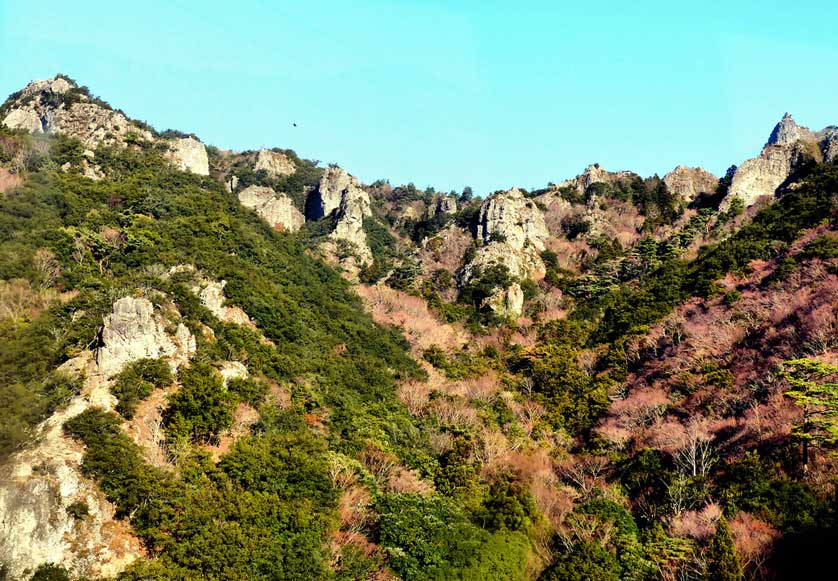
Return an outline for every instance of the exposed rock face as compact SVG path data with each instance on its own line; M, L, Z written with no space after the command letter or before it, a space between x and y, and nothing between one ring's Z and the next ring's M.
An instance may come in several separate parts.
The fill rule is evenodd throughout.
M456 197L451 196L440 196L436 199L435 210L434 209L435 215L444 214L456 214L458 209Z
M678 194L683 201L690 202L700 195L714 192L718 183L718 179L711 173L700 167L692 168L680 165L664 176L663 180L670 192Z
M265 170L268 175L275 178L291 175L296 172L296 167L294 163L288 156L283 153L265 149L261 149L258 153L256 163L254 167L255 171Z
M831 162L838 158L838 127L830 126L821 131L818 135L822 140L822 146L825 162Z
M94 149L99 145L125 145L127 136L131 134L137 139L149 141L153 139L152 134L127 118L121 113L93 100L64 78L56 77L50 80L30 82L8 105L8 112L3 121L9 127L25 129L34 133L42 132L63 134L78 139L87 147Z
M241 308L233 306L226 306L226 301L223 290L226 285L226 281L214 282L216 281L203 280L196 286L191 289L199 298L204 306L208 308L219 320L230 323L234 323L254 328L256 328L249 317Z
M43 133L43 128L41 120L35 111L24 109L14 109L4 117L3 124L10 129L23 130L33 133Z
M338 209L335 215L335 229L329 236L334 239L348 242L357 248L360 258L366 262L371 261L372 256L367 243L366 235L363 229L363 218L372 216L369 196L367 192L357 187L350 187L345 191Z
M809 129L798 125L789 113L786 113L781 120L772 131L766 145L791 145L798 141L814 141L815 137Z
M96 353L96 360L100 373L109 376L117 373L129 362L143 358L169 357L177 364L186 362L196 350L196 340L182 323L178 324L173 338L166 331L165 321L154 313L153 304L146 298L125 297L115 302L113 313L105 318L100 340L101 344Z
M328 215L333 211L339 208L344 197L350 190L360 189L360 185L355 177L336 165L330 165L325 170L318 187L310 196L306 211L306 218L316 220Z
M239 192L238 197L242 205L255 211L272 226L286 231L295 232L304 224L305 220L304 216L293 204L290 198L284 194L278 194L271 188L253 185Z
M246 379L249 375L246 367L241 362L229 361L225 361L221 366L219 370L223 383L226 386L228 382L234 379Z
M487 299L487 303L494 313L504 317L515 318L520 317L523 311L524 298L523 291L519 283L513 282L508 289L498 289L492 296Z
M115 510L93 482L82 476L80 467L84 452L83 447L63 434L63 424L92 406L111 410L116 402L108 387L110 378L130 362L142 357L168 356L173 367L185 362L195 349L195 340L183 325L178 326L173 337L166 333L164 320L153 312L153 306L147 299L126 297L114 303L114 312L105 319L101 345L95 356L89 351L63 364L59 371L84 378L82 390L68 405L38 426L34 445L16 454L0 473L0 561L7 565L12 578L23 578L25 570L33 570L42 563L57 563L67 568L73 576L95 577L116 575L143 553L140 541L133 536L126 522L114 519ZM74 503L86 503L89 515L77 521L66 510Z
M628 171L610 172L606 170L597 163L588 166L583 173L572 179L563 181L555 186L557 188L571 187L580 192L586 191L588 187L595 183L604 183L613 185L623 180L629 180L634 178L636 174Z
M495 265L505 265L511 276L520 279L529 278L537 273L543 274L544 266L539 254L545 249L544 241L550 236L542 214L533 201L525 198L520 190L514 188L506 192L497 194L483 201L479 215L478 236L484 241L471 263L465 266L461 274L461 282L468 282L478 271L483 272ZM503 316L520 316L523 301L520 285L514 283L507 291L495 293L487 302L494 312Z
M235 175L231 175L226 178L224 183L226 191L230 193L234 192L238 188L239 178Z
M479 234L483 240L487 244L498 238L505 240L508 245L517 250L521 250L531 244L539 251L544 251L544 240L550 236L542 214L533 201L525 198L520 190L513 188L507 192L495 195L485 200L481 207L479 217Z
M774 197L794 172L807 162L811 161L832 160L838 152L838 129L829 127L817 133L798 125L787 112L780 122L776 125L760 155L743 163L735 172L728 194L719 208L724 211L729 208L732 200L739 197L747 208L763 197Z
M340 262L351 270L356 271L361 264L372 262L373 258L363 227L364 218L372 216L369 194L362 188L356 178L337 166L332 165L326 169L317 190L310 195L307 205L307 218L318 219L333 214L334 228L329 237L333 243L326 246L324 250L333 257L342 255L339 248L340 244L348 244L355 258L347 261L339 257Z
M196 174L205 176L209 175L209 166L206 148L199 140L190 137L173 140L170 145L169 158L178 169Z
M470 280L478 268L483 272L493 265L505 265L512 277L522 278L536 277L544 274L544 264L540 257L540 253L535 246L531 245L521 249L512 246L506 242L493 242L479 248L473 260L463 268L461 275L461 283Z

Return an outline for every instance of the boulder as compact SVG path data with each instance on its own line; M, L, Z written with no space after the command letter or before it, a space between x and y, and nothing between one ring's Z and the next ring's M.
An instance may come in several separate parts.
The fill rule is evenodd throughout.
M43 133L43 126L40 118L35 111L27 109L13 109L7 114L3 120L3 124L10 129L17 130L24 130L30 133Z

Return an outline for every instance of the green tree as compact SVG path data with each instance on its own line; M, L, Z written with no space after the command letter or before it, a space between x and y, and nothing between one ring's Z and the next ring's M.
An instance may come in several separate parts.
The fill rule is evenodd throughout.
M705 577L708 581L739 581L744 579L741 567L736 554L729 526L725 518L721 517L717 525L716 531L710 543L707 553L707 561Z
M580 541L574 545L571 551L561 554L555 563L546 569L539 578L539 581L617 581L620 577L620 569L616 557L599 544L593 541Z
M838 376L838 367L825 364L821 362L808 359L796 359L785 363L782 375L792 389L784 394L793 400L803 411L803 421L794 430L794 434L802 440L804 471L808 466L812 444L833 448L838 442L838 383L825 380Z
M186 439L202 442L212 441L219 433L231 425L233 420L232 411L234 398L223 386L219 373L209 364L196 364L180 373L181 389L169 396L169 406L164 414L164 425L168 438L174 441Z
M54 564L41 564L30 579L30 581L69 581L70 577L64 567Z

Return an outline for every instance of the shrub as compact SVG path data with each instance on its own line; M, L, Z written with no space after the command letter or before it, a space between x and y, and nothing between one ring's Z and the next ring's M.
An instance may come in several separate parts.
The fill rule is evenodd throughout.
M207 364L197 364L181 371L180 378L181 388L169 397L169 404L163 415L163 422L168 440L173 441L185 440L201 442L213 441L219 433L230 426L233 420L232 411L234 400L229 392L223 387L220 375L213 367Z
M139 402L148 397L155 388L166 387L172 380L171 369L167 361L160 359L141 359L131 363L115 377L110 390L118 400L115 410L127 419L131 419Z

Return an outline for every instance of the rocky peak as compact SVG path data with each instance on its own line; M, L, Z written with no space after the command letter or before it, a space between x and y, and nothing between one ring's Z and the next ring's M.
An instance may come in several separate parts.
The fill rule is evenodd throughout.
M740 198L748 208L762 198L773 198L797 169L813 156L820 160L821 156L828 153L832 147L824 130L824 142L820 144L824 151L818 148L818 140L821 134L814 134L807 128L798 125L787 112L773 130L766 144L758 157L747 160L741 164L734 174L728 194L719 208L724 211L729 209L732 199Z
M569 180L566 180L556 185L555 189L569 187L581 192L586 191L592 184L597 183L615 184L622 180L632 178L634 173L626 171L610 172L606 170L598 163L594 163L587 166L583 173Z
M294 232L300 229L305 221L303 214L296 208L291 200L287 195L275 192L272 188L254 185L244 189L238 193L239 200L242 205L255 211L273 227L286 231Z
M129 133L134 133L139 139L152 140L152 134L127 118L123 113L114 110L102 101L92 98L87 92L60 75L48 80L32 81L23 90L11 96L3 106L3 124L14 129L23 129L33 133L56 133L79 139L87 148L94 149L99 145L124 145Z
M797 124L789 113L785 113L782 119L774 128L767 142L767 145L789 145L799 141L814 141L815 137L810 130Z
M38 95L42 95L51 93L62 94L66 93L72 89L77 89L78 85L67 77L61 75L57 75L51 79L30 81L20 92L20 97L25 98L29 98Z
M345 196L358 197L355 191L361 189L358 180L337 165L330 165L325 169L318 187L310 196L307 204L306 215L308 219L319 219L330 214L340 207L342 201Z
M52 79L32 81L24 89L12 95L0 109L3 125L12 129L20 129L33 133L43 133L60 134L77 139L91 152L101 145L123 147L138 141L168 144L167 156L181 171L190 171L199 175L209 175L208 158L205 146L195 138L189 137L171 140L160 140L144 126L128 118L120 111L116 111L103 101L92 97L85 88L81 88L60 74Z
M699 167L691 168L683 165L679 165L664 176L663 180L670 192L678 194L684 202L690 202L700 195L714 192L718 183L718 178L703 168Z
M284 153L270 150L262 148L258 153L254 169L257 171L264 170L270 177L277 178L294 174L296 171L296 166L292 160Z
M550 236L542 214L534 201L527 199L519 189L514 188L506 192L497 194L486 199L481 206L479 216L478 233L486 244L499 239L504 241L516 250L521 250L526 246L531 244L539 251L544 250L544 240Z

